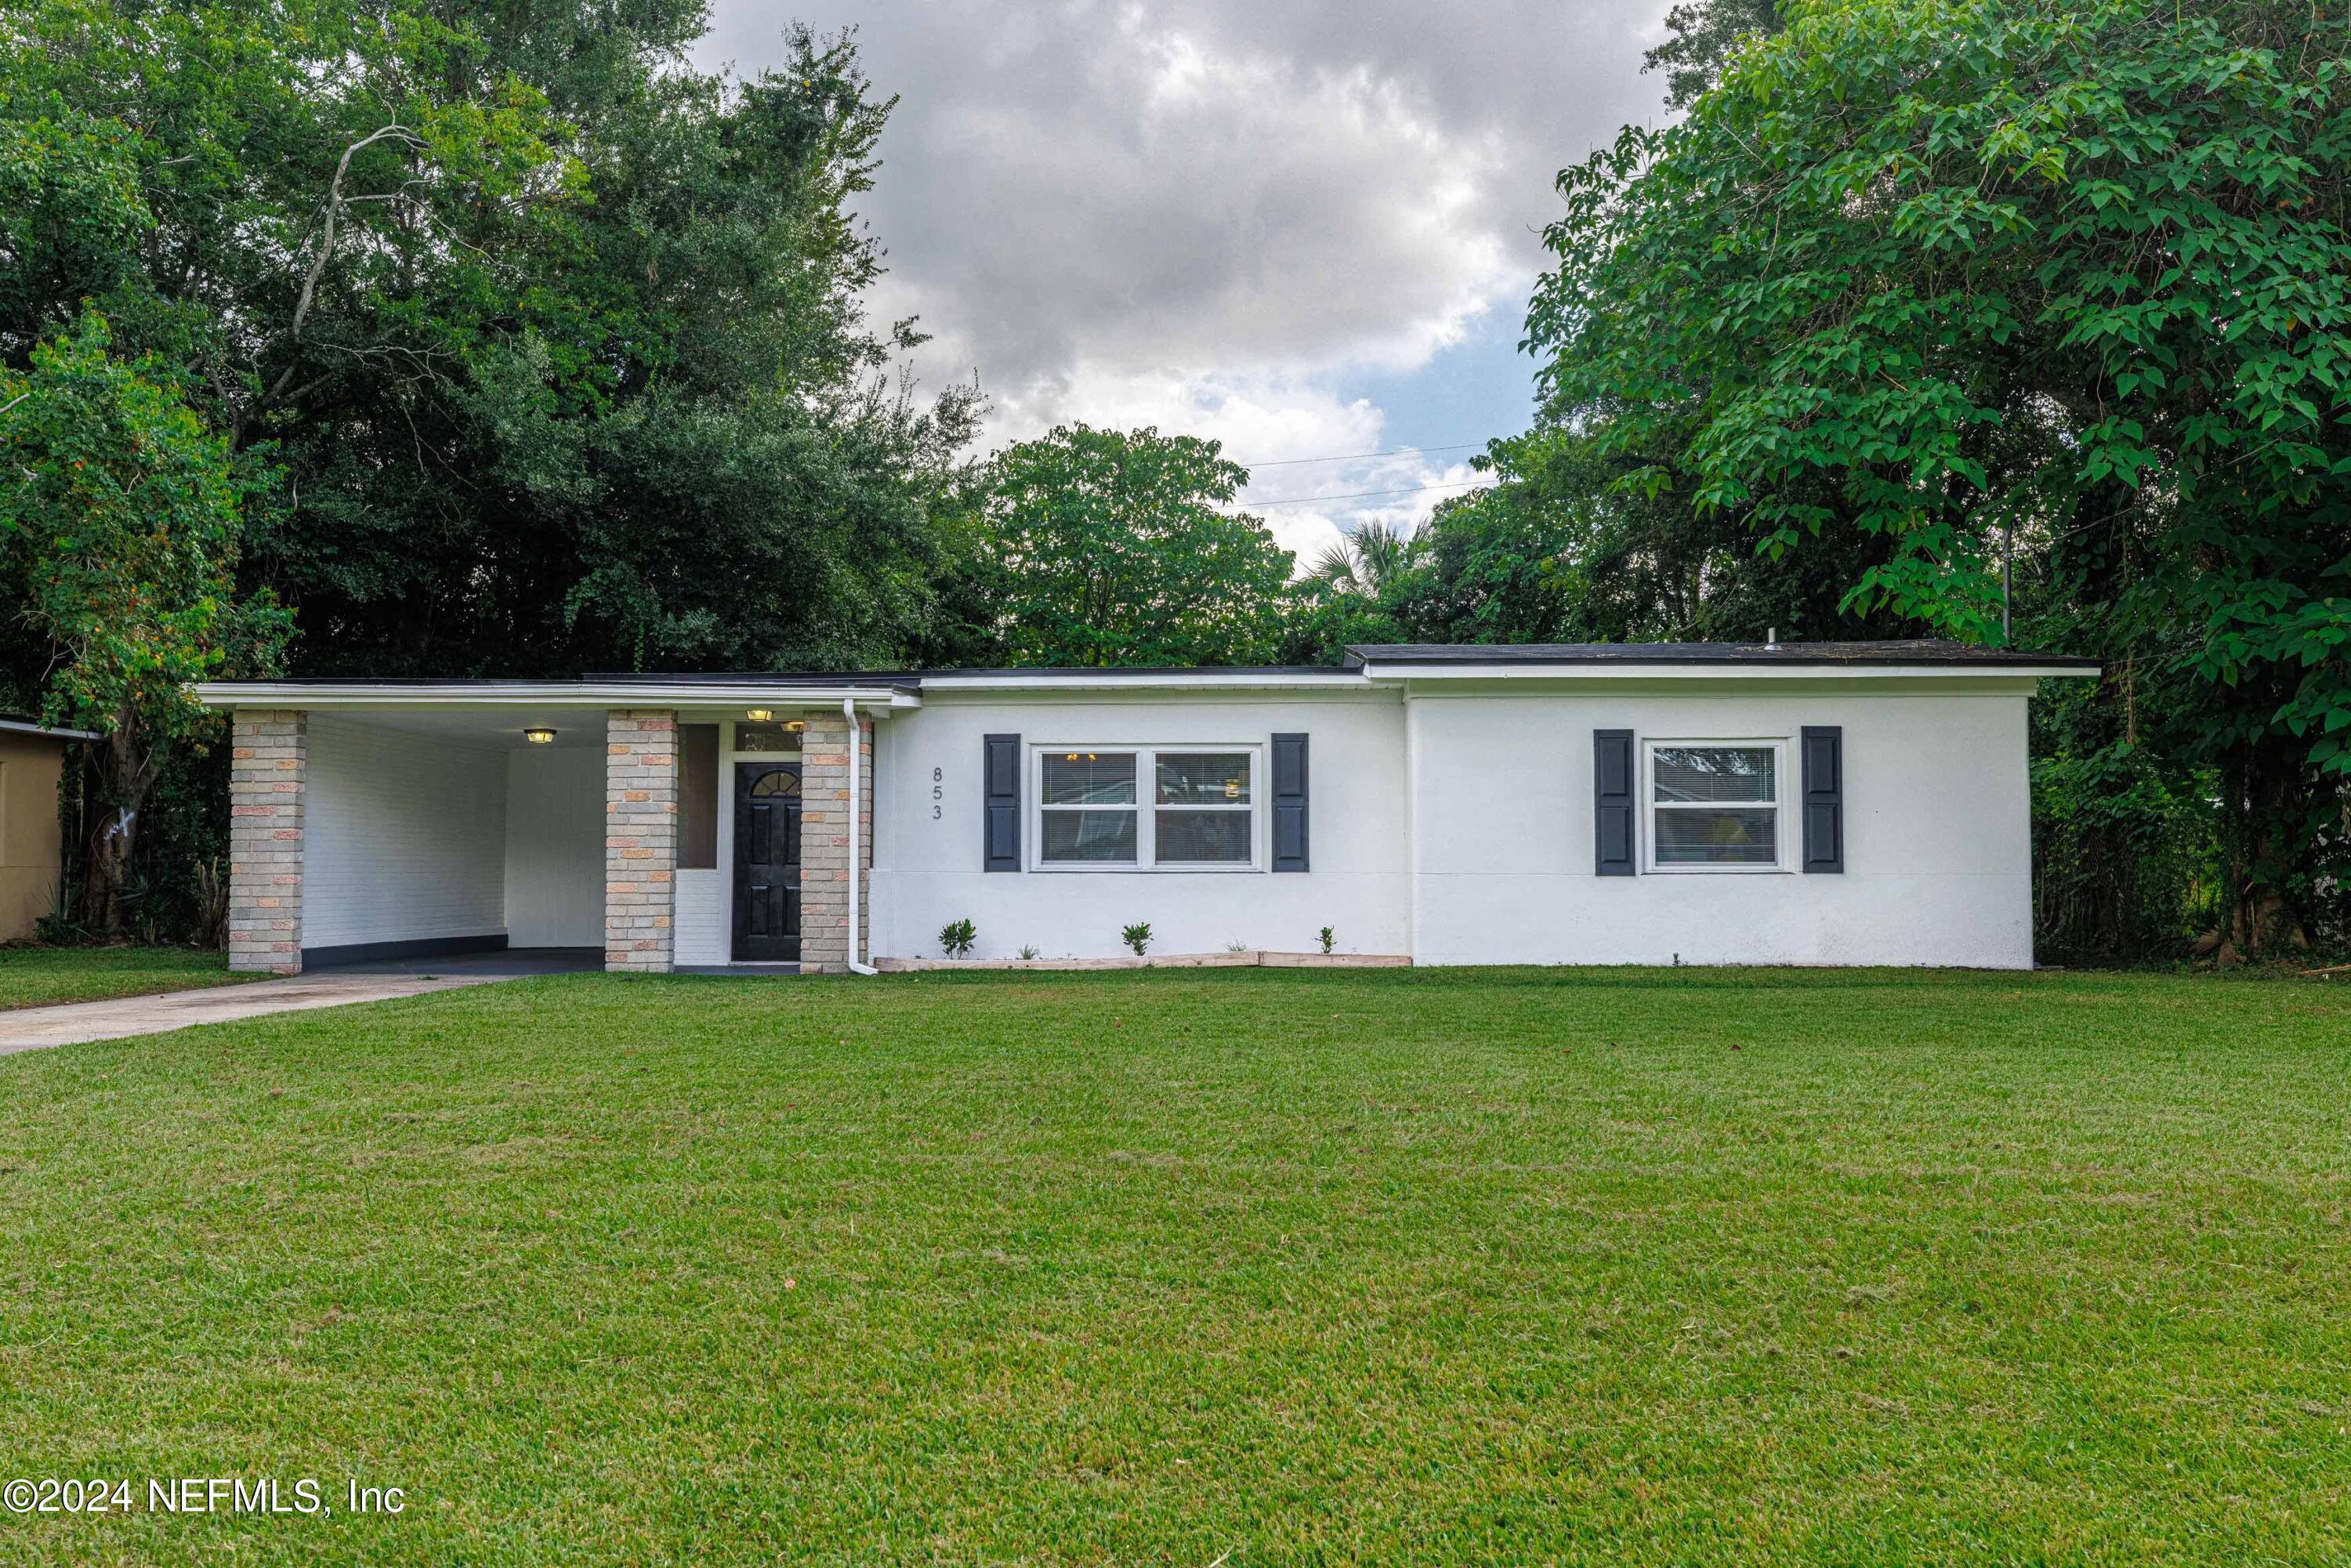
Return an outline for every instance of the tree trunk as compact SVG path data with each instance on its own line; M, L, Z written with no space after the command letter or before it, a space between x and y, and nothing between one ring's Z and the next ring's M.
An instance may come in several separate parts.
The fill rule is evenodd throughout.
M2308 946L2308 938L2288 886L2301 842L2303 803L2298 759L2288 749L2258 742L2250 748L2238 779L2242 782L2231 803L2240 811L2232 868L2231 945L2244 956Z
M153 756L140 734L133 710L126 703L111 732L101 744L99 758L105 787L106 809L96 827L89 859L88 911L92 925L110 937L121 936L128 913L126 904L141 815L154 776Z

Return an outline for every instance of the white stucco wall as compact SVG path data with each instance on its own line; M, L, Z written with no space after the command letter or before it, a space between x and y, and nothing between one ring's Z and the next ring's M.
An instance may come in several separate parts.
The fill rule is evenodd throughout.
M309 722L305 797L303 946L307 949L379 942L498 935L504 928L507 766L504 749L313 713Z
M1333 925L1341 952L1405 954L1409 944L1409 834L1403 708L1394 691L1331 693L988 695L926 693L922 709L897 714L877 727L872 948L881 956L938 956L938 928L968 916L979 930L974 956L1008 958L1028 944L1048 957L1121 955L1120 928L1139 920L1152 924L1155 953L1217 952L1231 945L1293 951L1311 950L1321 925ZM983 737L1015 732L1025 741L1110 749L1136 746L1265 746L1275 732L1310 736L1311 869L1304 873L1213 871L983 870ZM1023 824L1023 852L1033 849L1034 820Z
M507 751L504 906L509 946L516 947L601 947L603 942L605 760L601 750L571 746Z
M1414 682L1409 690L931 692L878 725L871 800L875 820L872 955L936 956L939 926L966 916L978 926L977 956L1119 955L1121 926L1148 920L1162 955L1242 946L1305 951L1327 923L1343 952L1408 954L1420 963L2031 965L2032 950L2025 682L1922 679L1892 683L1839 674L1809 680ZM603 754L594 747L520 749L512 737L524 716L355 718L314 712L309 722L304 946L507 935L514 946L596 946L602 934ZM1311 737L1311 871L982 870L982 737L1015 732L1030 747L1257 747L1288 731ZM1603 878L1593 873L1593 730L1628 728L1641 740L1785 740L1782 832L1791 869L1800 834L1798 734L1808 724L1844 731L1844 873L1671 872ZM734 765L731 726L716 781L718 869L677 873L676 962L727 963ZM734 712L687 710L684 722L731 722ZM1035 849L1034 810L1023 817L1023 852Z
M2023 695L1871 695L1866 686L1815 683L1813 690L1702 695L1416 695L1409 705L1416 912L1412 947L1419 963L1759 964L1911 965L2030 967L2032 956L2026 708ZM1637 739L1787 739L1786 800L1801 791L1795 740L1802 725L1837 725L1844 730L1844 873L1681 872L1605 878L1594 875L1593 729L1631 728ZM1795 841L1801 822L1785 808L1782 832ZM1635 829L1645 850L1651 828L1644 810Z

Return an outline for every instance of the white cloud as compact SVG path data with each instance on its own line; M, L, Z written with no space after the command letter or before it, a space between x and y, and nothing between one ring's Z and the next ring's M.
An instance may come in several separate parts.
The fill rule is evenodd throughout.
M1637 72L1665 0L1491 0L1462 6L1403 0L1200 0L1180 5L1095 0L998 0L996 4L852 0L833 15L802 13L820 28L854 23L877 91L902 95L882 147L884 165L862 211L889 251L890 274L872 301L878 318L918 315L935 340L916 353L915 370L933 385L977 372L992 401L991 444L1073 421L1210 434L1238 458L1259 461L1384 450L1389 413L1348 392L1350 378L1414 371L1489 310L1515 315L1543 257L1535 235L1555 209L1552 174L1656 107L1662 86ZM1266 469L1249 498L1410 488L1462 477L1467 471L1416 457ZM1445 490L1267 511L1280 538L1310 555L1366 517L1422 517ZM702 60L752 70L776 56L783 15L757 0L717 0Z

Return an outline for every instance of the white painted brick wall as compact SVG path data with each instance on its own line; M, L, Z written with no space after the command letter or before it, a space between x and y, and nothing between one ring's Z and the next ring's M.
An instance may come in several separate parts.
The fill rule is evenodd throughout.
M504 748L474 747L410 731L371 727L316 713L309 716L307 775L304 946L312 948L375 942L496 935L504 931L507 768Z

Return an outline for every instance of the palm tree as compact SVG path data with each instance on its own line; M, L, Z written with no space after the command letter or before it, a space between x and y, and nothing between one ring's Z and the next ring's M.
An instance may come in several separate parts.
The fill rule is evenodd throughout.
M1313 569L1313 576L1340 591L1373 598L1404 568L1417 539L1418 531L1375 521L1361 524L1352 535L1326 549Z

